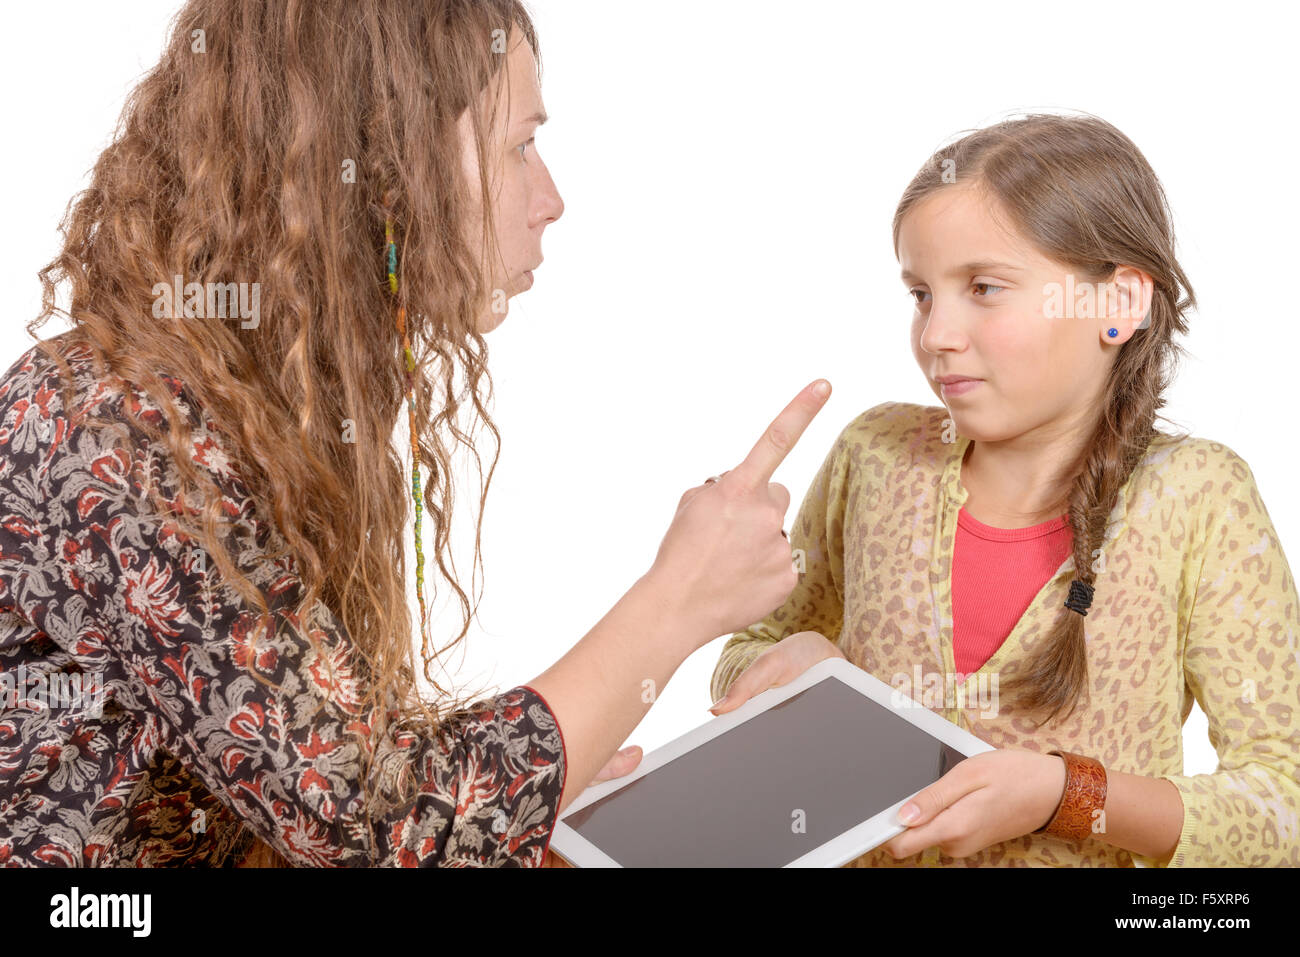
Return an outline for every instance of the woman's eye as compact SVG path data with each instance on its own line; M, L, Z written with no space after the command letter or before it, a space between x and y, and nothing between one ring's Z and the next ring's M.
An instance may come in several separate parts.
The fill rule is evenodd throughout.
M973 287L977 289L982 288L989 290L1001 290L1006 287L1002 287L987 283L974 283ZM992 293L986 293L985 296L989 295Z
M924 301L918 297L926 296L930 294L923 290L916 289L912 289L908 291L918 306Z
M530 138L530 139L516 148L519 152L522 159L526 160L526 151L529 145L533 144L535 138Z

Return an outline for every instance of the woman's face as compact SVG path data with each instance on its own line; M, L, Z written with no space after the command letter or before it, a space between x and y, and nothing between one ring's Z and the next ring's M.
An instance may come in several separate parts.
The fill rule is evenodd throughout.
M1108 284L1109 300L1091 309L1076 300L1085 279L1043 256L1012 232L981 192L961 183L944 187L909 210L899 228L899 255L903 281L913 299L911 349L931 388L947 408L959 433L981 441L1001 441L1046 426L1047 433L1071 429L1094 413L1118 345L1128 340L1145 316L1150 294L1149 276L1143 300L1143 273L1121 266ZM957 387L944 387L937 379L963 375L980 381ZM1109 327L1119 330L1115 338L1106 335Z
M536 129L547 120L540 91L536 59L524 37L517 30L510 35L505 68L509 81L509 109L499 112L497 128L491 131L487 151L495 166L488 173L493 199L493 217L500 258L494 262L491 288L495 291L487 312L479 320L479 331L485 334L500 325L508 312L508 300L533 286L533 272L542 264L541 240L544 229L562 215L565 206L533 140ZM472 197L479 198L479 169L469 112L459 120L465 169ZM472 238L481 236L481 213L468 224Z

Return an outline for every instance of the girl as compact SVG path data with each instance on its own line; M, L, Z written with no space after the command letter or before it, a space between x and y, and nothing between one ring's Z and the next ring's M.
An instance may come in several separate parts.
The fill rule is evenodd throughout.
M820 659L837 653L995 746L997 750L962 761L899 812L907 830L851 865L1300 866L1300 735L1293 721L1300 676L1296 640L1300 596L1249 466L1223 444L1154 429L1195 296L1176 258L1169 210L1160 184L1136 145L1095 116L1029 115L971 133L932 156L907 188L894 217L893 236L904 283L913 299L912 352L943 408L885 402L845 427L803 502L790 539L806 556L806 571L783 607L727 641L713 677L714 712L725 713L768 687L784 684ZM1181 728L1194 698L1206 713L1220 766L1214 775L1183 775Z
M790 495L769 477L830 392L823 381L802 392L736 469L686 493L652 566L573 650L533 681L477 703L423 699L415 683L418 669L437 687L423 608L422 510L431 516L437 566L464 610L463 639L474 611L444 562L453 503L449 454L469 437L457 427L462 402L492 425L478 395L487 357L483 335L503 322L509 298L532 285L543 232L564 207L533 140L543 119L536 37L526 11L513 0L194 0L182 9L164 58L131 96L118 134L69 216L63 250L42 273L44 308L32 331L53 313L56 282L71 282L70 330L26 352L0 384L0 864L143 865L267 863L404 866L540 865L558 815L590 783L636 765L610 756L647 711L646 680L661 688L691 651L775 608L797 580L782 523ZM416 664L404 586L408 480L413 485L422 662ZM392 435L397 423L410 424L414 463L407 473ZM239 311L212 309L214 298L239 286Z

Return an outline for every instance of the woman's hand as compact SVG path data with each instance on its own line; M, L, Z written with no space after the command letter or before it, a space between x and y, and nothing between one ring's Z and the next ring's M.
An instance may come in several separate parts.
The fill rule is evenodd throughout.
M548 704L564 734L568 759L560 813L606 768L615 748L632 732L685 658L719 635L740 630L769 613L787 598L799 581L790 542L781 533L790 493L769 479L825 402L830 392L829 382L818 380L806 388L774 419L745 459L717 480L685 493L651 567L573 649L529 684Z
M1028 834L1048 823L1062 798L1066 781L1065 762L1058 756L1018 749L1000 749L966 758L933 784L921 790L900 809L900 819L909 829L882 845L896 860L909 857L935 845L946 855L955 858L967 857L995 844ZM916 805L920 815L910 822L901 819L911 805Z
M763 651L733 683L724 696L709 709L717 716L736 708L752 697L770 688L786 684L806 671L809 667L829 657L845 657L836 644L816 631L804 631L790 635Z
M691 623L697 647L721 634L733 633L764 617L785 600L798 582L791 547L783 532L784 517L790 503L790 492L770 478L830 396L830 384L821 379L806 388L777 416L742 462L721 475L720 479L685 491L646 579L658 584L657 591L670 601L679 620Z

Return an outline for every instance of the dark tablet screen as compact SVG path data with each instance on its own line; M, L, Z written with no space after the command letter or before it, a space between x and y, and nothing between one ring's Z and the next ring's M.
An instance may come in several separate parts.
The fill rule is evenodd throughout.
M615 792L562 818L565 823L625 867L778 867L786 865L938 779L965 756L833 677L828 677L770 709L678 757Z

